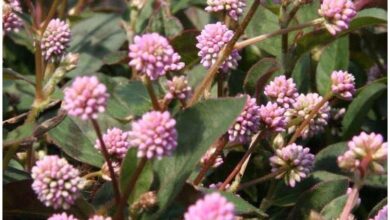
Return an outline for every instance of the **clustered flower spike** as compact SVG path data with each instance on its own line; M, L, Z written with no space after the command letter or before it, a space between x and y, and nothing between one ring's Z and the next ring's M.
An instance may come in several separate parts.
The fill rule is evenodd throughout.
M200 163L203 165L203 164L207 163L208 159L209 160L216 150L216 149L217 148L213 147L208 150L207 151L203 156L201 159ZM222 157L220 156L222 155L218 155L214 162L215 163L211 166L215 168L219 166L224 162Z
M139 74L143 75L147 75L151 80L155 80L164 75L170 71L176 71L181 69L184 67L184 63L179 61L181 58L179 54L175 52L173 48L165 37L162 36L157 33L148 33L141 36L135 36L134 43L129 46L129 56L130 60L129 65L133 67L137 70Z
M276 103L269 102L265 105L261 105L260 108L260 118L262 123L272 130L278 132L283 132L285 129L287 125L287 120L285 116L284 117L285 109L277 105Z
M234 124L230 127L228 131L229 137L229 141L234 142L246 143L251 140L251 136L255 134L259 130L260 126L260 107L256 103L256 99L252 98L247 94L247 100L243 110L236 120Z
M265 85L264 93L270 100L276 102L281 106L286 109L290 108L292 106L295 101L296 97L298 97L298 93L297 91L296 84L294 83L292 78L287 79L286 76L282 75L281 76L275 77L266 87Z
M218 193L213 193L205 196L204 198L200 199L194 204L190 206L184 216L185 220L235 220L235 208L233 204L229 202L222 196Z
M280 149L276 149L275 155L270 158L270 162L272 167L272 172L281 172L275 177L279 179L283 178L286 184L292 186L290 187L295 187L296 183L307 177L311 171L314 163L314 159L315 159L314 155L309 152L311 150L308 148L304 148L301 146L294 143Z
M106 217L98 215L95 215L91 217L87 220L112 220L112 218L110 217Z
M176 123L175 119L173 119L168 111L162 112L157 111L153 111L144 114L141 119L132 123L132 129L129 133L130 145L138 147L138 152L137 156L141 158L145 157L149 159L156 157L160 159L164 156L169 156L172 152L177 146L177 132L175 127Z
M244 11L244 9L246 5L246 1L244 0L207 0L207 4L208 6L204 9L208 12L212 12L227 11L228 15L234 20L237 21L240 15L242 15Z
M46 156L41 160L37 161L36 165L32 169L32 174L33 182L32 187L35 192L38 196L38 199L43 202L47 206L56 209L62 208L63 209L68 209L75 201L79 196L83 185L82 180L79 176L79 171L71 165L64 159L57 156Z
M15 12L22 13L22 9L18 0L10 0L8 1L3 1L3 16L2 14L3 22L3 30L5 34L12 32L18 32L21 27L23 26L23 22L21 19Z
M129 149L128 132L125 132L118 128L111 128L113 129L108 129L106 133L105 134L104 133L102 138L109 154L115 158L119 159L123 159L125 157L128 150ZM95 148L99 150L101 150L100 140L99 142L98 138L96 141Z
M322 101L323 97L316 93L310 93L306 94L300 94L296 99L295 103L293 104L293 108L287 110L285 114L289 121L294 120L292 119L298 118L302 120L306 119L318 103ZM311 121L310 121L308 126L304 128L301 135L305 139L311 137L320 132L323 131L330 117L330 107L327 101L319 110Z
M228 29L226 25L222 24L221 22L218 22L214 24L207 24L204 28L199 36L197 36L197 42L196 47L200 50L197 55L201 57L201 62L204 67L209 68L215 63L219 53L226 44L233 38L234 32ZM238 65L238 62L241 58L237 50L233 50L232 52L224 62L220 68L225 73L229 71L229 69L236 69Z
M355 87L355 77L351 74L345 71L333 71L331 75L331 79L332 83L331 88L332 86L332 92L342 98L348 100L352 100L354 94L356 90Z
M64 212L62 213L58 213L54 214L47 219L50 220L78 220L77 218L70 214L71 215L69 215Z
M348 150L342 155L338 157L338 164L340 168L353 172L360 169L363 160L368 160L368 169L373 172L379 174L383 174L385 171L383 166L387 159L387 142L384 142L382 135L373 133L368 134L362 131L359 136L354 136L351 141L348 142Z
M388 209L386 204L382 209L378 211L377 215L373 218L368 219L370 220L387 220L388 214Z
M320 8L318 11L321 16L326 20L325 25L327 29L332 35L336 35L337 33L341 31L349 28L349 24L352 19L356 14L355 4L350 0L323 0Z
M50 58L61 57L65 52L69 45L71 34L69 26L66 22L61 20L57 18L58 19L52 19L49 23L42 37L41 43L42 55L44 56L45 60L49 60Z
M191 88L188 84L188 81L186 77L184 76L174 76L172 79L167 81L166 85L167 91L168 89L166 96L165 94L165 99L170 100L176 98L180 100L185 100L189 98L191 94L192 89Z
M74 81L70 87L65 88L64 93L64 98L63 109L66 110L69 115L79 117L83 120L96 119L99 113L104 112L106 107L107 101L109 95L106 90L107 90L105 85L99 82L96 76L84 76L82 77L77 77Z

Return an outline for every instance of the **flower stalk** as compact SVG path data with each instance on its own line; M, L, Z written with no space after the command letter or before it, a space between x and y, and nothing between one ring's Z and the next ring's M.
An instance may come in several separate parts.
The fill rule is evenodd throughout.
M161 109L159 102L156 95L151 81L149 77L145 75L145 76L142 77L142 81L147 90L149 95L151 99L152 105L154 110L160 111Z

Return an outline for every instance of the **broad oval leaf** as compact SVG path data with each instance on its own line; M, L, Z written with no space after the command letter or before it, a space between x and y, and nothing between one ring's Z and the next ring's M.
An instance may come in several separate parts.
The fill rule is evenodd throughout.
M343 195L343 196L338 197L333 200L324 207L321 211L321 216L326 220L330 220L337 219L340 215L347 200L347 195Z

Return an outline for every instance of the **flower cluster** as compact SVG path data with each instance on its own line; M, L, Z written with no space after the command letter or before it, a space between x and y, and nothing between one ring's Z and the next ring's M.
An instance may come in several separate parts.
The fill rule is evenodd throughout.
M350 0L323 0L320 8L318 11L320 15L324 17L326 21L325 26L330 33L334 35L341 31L349 28L349 24L352 19L356 14L355 4Z
M50 220L79 220L76 218L72 215L71 214L69 215L64 212L62 213L58 213L54 214L47 219Z
M108 129L106 133L105 134L104 133L102 138L105 145L109 154L115 158L119 159L120 160L124 158L129 148L128 133L129 132L125 132L118 128L111 128L113 129ZM96 140L95 148L101 150L101 145L99 140Z
M82 77L77 77L74 81L70 87L65 88L64 93L64 100L62 108L67 111L68 115L80 117L83 120L92 119L96 119L99 113L104 112L106 107L107 100L110 95L105 91L107 90L105 85L100 83L96 76L86 76Z
M365 171L367 169L375 173L379 174L383 174L385 171L383 166L386 161L387 157L387 142L384 142L382 135L373 133L368 134L362 131L359 136L354 136L351 141L348 142L348 150L342 155L338 157L338 165L342 168L351 172L355 172L357 170L361 170ZM366 166L368 167L361 167Z
M60 57L65 54L65 52L69 45L71 34L69 26L66 22L62 21L59 19L52 19L49 23L42 37L41 42L42 55L47 61L51 58L55 58Z
M186 77L184 76L175 76L171 79L173 80L168 80L166 84L167 92L164 99L171 100L175 98L176 98L180 100L185 100L189 98L191 94L191 88L188 84L188 81Z
M272 168L272 172L277 172L278 174L275 178L283 178L286 184L292 186L290 187L295 187L296 183L301 181L301 179L306 178L309 174L313 166L314 162L314 155L309 152L311 150L308 148L303 148L302 146L294 144L290 144L285 147L280 149L276 149L275 155L270 158Z
M215 153L216 149L217 148L213 147L208 150L207 151L202 157L200 162L202 165L206 163L207 163L207 162L214 153ZM213 164L212 167L216 168L217 167L224 163L222 156L221 158L221 155L218 155Z
M264 90L264 94L272 101L276 102L277 103L282 107L286 109L290 108L293 104L298 96L296 85L291 78L287 79L286 76L282 75L282 76L275 77L269 84L265 86Z
M252 98L247 94L247 100L243 110L234 123L228 130L229 137L229 141L234 142L246 143L250 141L252 135L253 135L259 130L260 126L260 107L256 103L256 99Z
M235 208L233 204L229 202L222 196L218 193L207 194L204 198L198 200L195 204L190 206L184 216L184 220L235 220Z
M129 46L129 56L130 60L129 65L133 67L142 75L147 75L151 80L155 80L164 75L170 71L178 71L184 67L184 63L179 61L181 58L179 54L175 52L173 48L170 44L166 38L156 33L150 33L140 36L134 36L134 43Z
M38 199L43 202L46 206L50 206L56 209L62 208L63 209L68 209L75 201L79 197L82 186L82 180L79 176L79 171L71 165L64 159L57 156L46 156L41 160L37 161L36 165L32 169L32 177L34 181L32 187L35 192L38 196Z
M306 94L300 94L296 99L293 105L293 108L287 110L285 115L287 116L289 121L296 119L304 120L309 117L309 115L313 110L317 104L323 100L323 97L316 93L310 93ZM308 126L303 129L302 133L302 137L305 138L311 137L319 132L323 131L330 117L330 107L327 101L319 110L315 115L313 119L309 122Z
M198 54L201 58L201 62L204 67L209 68L215 63L219 53L226 44L230 41L234 34L233 31L229 30L228 27L220 22L213 24L207 24L204 28L199 36L197 36L197 42L196 47L200 50ZM224 62L220 68L225 73L229 71L229 69L236 69L238 65L238 62L241 58L237 50L233 50L232 52Z
M387 220L388 216L388 208L386 204L382 209L378 211L377 215L373 218L368 219L370 220Z
M238 20L239 16L243 14L244 8L246 5L246 1L244 0L207 0L207 4L208 6L204 9L208 12L212 12L227 11L228 15L233 19L236 21Z
M144 114L141 119L132 123L132 129L129 133L130 145L138 147L138 157L145 157L149 159L156 157L160 160L164 156L170 155L177 145L177 132L175 127L176 123L175 119L172 118L169 112L152 111Z
M285 111L285 109L277 105L276 103L269 102L265 105L261 105L260 108L260 116L261 122L265 125L270 129L277 132L283 132L285 129L287 125L287 120L285 116L284 117Z
M332 83L331 88L333 93L344 99L348 100L352 100L354 94L356 90L355 87L355 77L351 74L347 72L343 71L333 71L331 75L331 79Z
M15 12L20 13L22 13L22 9L20 6L19 0L10 0L8 1L3 1L3 16L2 14L3 22L3 30L5 34L12 32L18 32L21 27L23 26L23 22L21 19Z

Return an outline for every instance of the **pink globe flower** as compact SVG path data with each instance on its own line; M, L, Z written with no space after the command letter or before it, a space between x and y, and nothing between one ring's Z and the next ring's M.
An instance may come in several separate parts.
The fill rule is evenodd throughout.
M196 47L200 50L198 54L201 58L201 62L204 67L209 68L215 63L219 53L222 49L232 38L234 34L233 31L229 30L226 25L222 24L220 21L215 24L207 24L204 28L199 36L197 36L197 42ZM233 50L232 52L224 62L220 68L225 73L229 71L229 69L236 69L238 65L238 62L241 58L237 50Z
M46 156L42 159L36 162L36 165L32 169L32 174L33 182L32 187L36 194L38 195L38 199L45 204L45 206L52 207L55 209L63 208L61 209L69 209L71 205L73 205L75 201L80 195L80 191L82 188L82 180L79 176L79 171L71 165L64 159L57 156Z
M233 204L229 202L222 196L218 193L207 194L204 198L198 200L195 204L190 206L184 216L185 220L235 220L235 208Z
M112 220L112 218L110 217L106 217L98 215L95 215L91 217L87 220Z
M3 22L3 30L5 34L12 32L18 32L21 27L23 26L23 22L22 19L14 12L21 13L22 13L22 9L18 0L11 0L7 1L3 1L3 16L2 14Z
M280 173L275 177L278 179L283 178L285 183L291 187L295 187L296 183L307 177L310 173L314 163L314 159L315 159L314 155L309 152L311 150L308 148L303 148L302 146L294 144L286 145L286 147L280 149L276 149L275 155L270 158L272 168L272 172L276 172Z
M140 36L135 36L134 43L129 46L129 56L130 60L129 65L133 67L137 70L139 74L144 75L146 74L151 80L155 80L160 77L165 75L168 71L178 71L184 67L184 63L179 61L181 58L179 54L175 52L173 48L165 37L162 36L157 33L150 33Z
M213 147L211 148L205 153L201 159L200 163L202 164L200 165L204 165L209 160L216 150L216 149L217 148ZM222 155L218 155L214 162L215 163L211 166L215 168L219 166L224 162L222 157L220 156Z
M386 162L387 158L387 142L384 142L382 135L373 133L368 134L362 131L359 136L354 136L351 141L348 142L348 150L342 155L338 157L338 164L340 168L353 172L359 170L363 160L365 159L368 160L368 170L378 174L382 174L386 171L383 166Z
M149 159L156 157L160 159L164 156L169 156L172 152L177 146L177 132L175 126L177 121L171 117L169 111L161 112L157 111L153 111L144 114L141 119L132 123L132 129L129 133L130 145L138 147L138 152L137 156L141 158L145 157Z
M108 154L115 158L120 160L124 158L130 146L129 145L128 136L128 132L125 132L118 128L111 128L113 129L108 129L106 133L102 137L108 152ZM99 150L101 150L100 140L99 142L98 138L96 141L95 148Z
M204 9L208 12L213 12L226 11L231 18L236 21L238 20L239 16L243 14L245 6L246 6L246 1L244 0L207 0L207 4L208 6Z
M79 220L76 218L72 215L71 214L69 215L64 212L62 213L60 213L54 214L47 219L50 220Z
M166 84L167 92L166 96L165 94L165 99L170 100L176 98L180 100L185 100L189 98L191 94L192 89L191 88L188 84L188 81L186 77L184 76L175 76L171 79L173 80L168 80Z
M370 220L387 220L388 218L388 212L387 203L382 209L378 211L377 215L373 218L370 218Z
M47 61L51 58L59 58L63 56L66 50L69 46L71 34L69 26L66 22L61 20L57 18L58 19L52 19L49 23L42 37L41 42L42 55Z
M325 26L330 33L334 35L341 31L349 28L349 24L352 19L356 14L355 4L350 0L323 0L320 8L318 12L326 21Z
M229 136L229 141L234 142L247 143L251 141L251 136L255 134L260 128L260 107L256 103L256 99L252 98L247 94L247 99L246 103L242 112L238 117L233 125L229 128L228 132Z
M270 100L275 102L279 104L283 108L287 109L291 107L295 101L296 97L298 97L298 93L297 91L296 84L294 83L292 78L287 79L286 76L282 75L274 78L269 84L265 86L264 93Z
M98 113L104 112L106 107L107 100L109 96L105 85L99 82L96 76L84 76L75 78L75 79L70 87L65 88L64 93L64 100L62 108L66 111L69 115L79 117L83 120L94 119L98 118Z
M331 79L332 83L331 88L332 88L332 92L342 98L348 100L352 100L354 94L356 90L355 87L355 77L351 74L347 72L343 71L333 71L331 75Z
M285 109L279 106L275 103L269 102L265 105L261 105L260 108L260 117L262 124L266 125L266 126L270 129L277 132L283 132L285 129L287 125L287 120L285 116L284 117Z
M297 97L293 105L293 108L287 110L285 114L289 121L296 119L298 119L302 121L306 119L318 103L322 101L323 97L316 93L310 93L306 94L302 94ZM313 119L309 122L308 126L304 128L301 135L305 139L313 136L320 132L322 132L327 124L330 117L330 107L327 101L319 110L315 115Z

